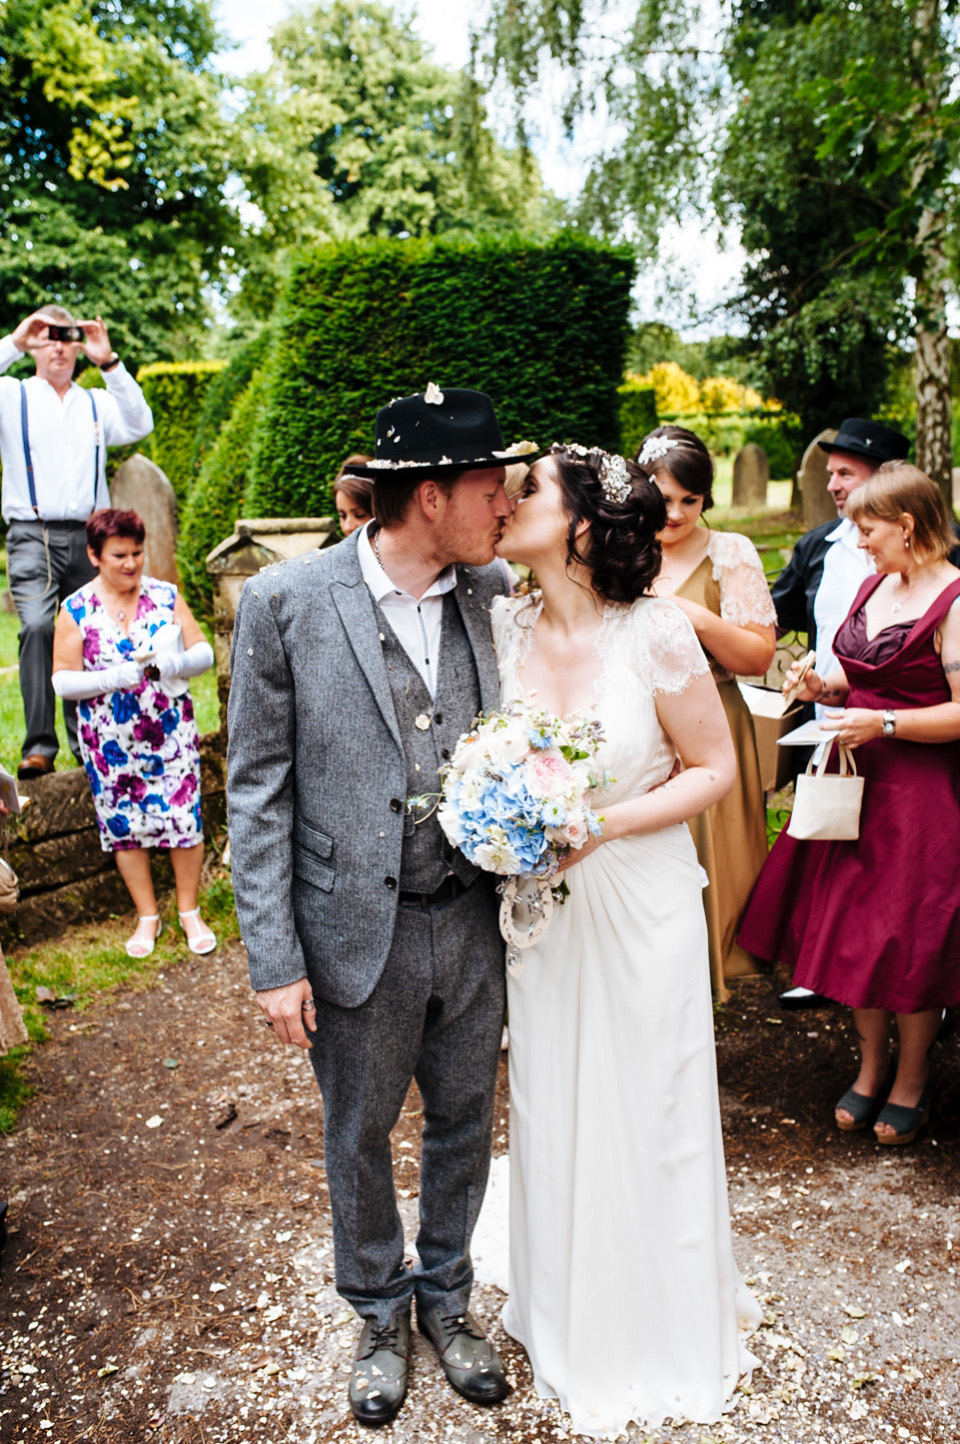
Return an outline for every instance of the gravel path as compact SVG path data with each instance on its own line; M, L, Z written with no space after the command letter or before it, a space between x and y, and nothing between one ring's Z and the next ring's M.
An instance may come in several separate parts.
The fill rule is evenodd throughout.
M204 1444L371 1439L347 1412L346 1384L357 1326L332 1286L332 1239L323 1161L322 1110L307 1059L280 1052L254 1014L239 945L204 960L187 959L150 990L124 996L79 1017L59 1014L34 1066L37 1093L16 1134L0 1143L0 1184L11 1199L11 1239L4 1257L0 1439L61 1444L154 1440ZM940 1443L960 1436L960 1309L955 1273L960 1167L960 1050L955 1033L938 1048L939 1112L917 1147L890 1152L862 1136L838 1136L829 1123L830 1105L849 1080L852 1046L842 1013L779 1015L768 980L745 982L718 1023L718 1050L737 1258L765 1308L765 1323L751 1346L762 1364L719 1425L684 1424L628 1438L707 1444L722 1440ZM534 1395L524 1354L498 1328L502 1294L487 1285L475 1293L476 1310L493 1328L516 1387L502 1408L476 1410L450 1391L426 1342L415 1339L410 1397L384 1441L552 1441L570 1438L562 1415ZM419 1111L412 1093L395 1138L398 1186L412 1234L417 1192ZM495 1132L498 1153L507 1142L505 1083Z

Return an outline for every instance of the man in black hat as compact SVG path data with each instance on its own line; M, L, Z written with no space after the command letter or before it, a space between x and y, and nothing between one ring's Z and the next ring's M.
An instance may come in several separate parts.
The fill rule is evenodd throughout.
M878 422L857 418L846 418L833 441L818 443L828 455L828 489L837 507L839 522L827 521L809 531L796 542L791 561L773 587L772 594L781 630L807 632L809 649L815 650L817 675L826 676L837 667L832 644L862 582L874 571L867 554L857 546L857 529L845 516L846 498L886 461L906 459L910 443L904 435ZM780 995L780 1003L787 1008L818 1007L829 1002L808 989L793 988Z
M364 1321L349 1385L350 1408L362 1424L385 1424L398 1412L407 1390L411 1301L453 1387L473 1403L495 1404L509 1392L502 1363L467 1307L473 1278L468 1245L485 1191L504 1005L504 964L494 884L446 841L432 809L414 819L408 798L439 793L439 771L479 711L498 706L498 675L489 626L489 604L506 586L493 552L511 508L503 487L506 453L490 399L481 392L430 386L425 393L392 401L377 416L375 459L355 471L374 480L374 520L335 547L279 564L245 583L237 615L232 658L228 806L237 907L258 1002L278 1042L308 1048L324 1100L324 1152L333 1216L337 1287ZM403 1229L396 1205L390 1137L413 1078L420 1086L424 1121L421 1163L401 1158L420 1201L416 1267L405 1262Z

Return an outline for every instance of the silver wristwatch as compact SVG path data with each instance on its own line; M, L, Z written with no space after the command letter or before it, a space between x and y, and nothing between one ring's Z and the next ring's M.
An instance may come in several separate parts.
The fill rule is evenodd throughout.
M896 716L894 710L885 710L882 715L882 735L886 737L891 737L895 736L896 728Z

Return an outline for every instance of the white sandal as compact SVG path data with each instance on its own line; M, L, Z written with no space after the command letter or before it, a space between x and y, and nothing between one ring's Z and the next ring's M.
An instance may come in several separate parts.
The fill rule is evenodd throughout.
M138 916L138 924L134 934L126 941L125 948L128 957L139 959L148 957L153 953L156 940L162 932L162 922L159 915ZM140 937L141 924L155 923L157 926L152 938L144 938Z
M194 954L205 955L213 951L217 945L216 935L206 925L200 917L200 912L197 908L187 912L178 914L188 947ZM196 918L198 927L198 933L192 937L188 934L185 919Z

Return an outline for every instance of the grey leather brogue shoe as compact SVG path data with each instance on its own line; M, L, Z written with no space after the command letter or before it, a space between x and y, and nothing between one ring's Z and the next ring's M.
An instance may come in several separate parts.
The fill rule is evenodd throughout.
M457 1392L473 1403L487 1405L500 1403L510 1391L502 1361L485 1334L483 1328L469 1312L458 1314L445 1313L439 1307L423 1308L418 1305L417 1316L419 1329L435 1347L447 1378Z
M373 1318L364 1321L355 1357L349 1388L349 1402L354 1415L362 1424L376 1427L390 1422L400 1410L407 1392L410 1345L410 1314L406 1312L394 1317L390 1324L381 1327Z

